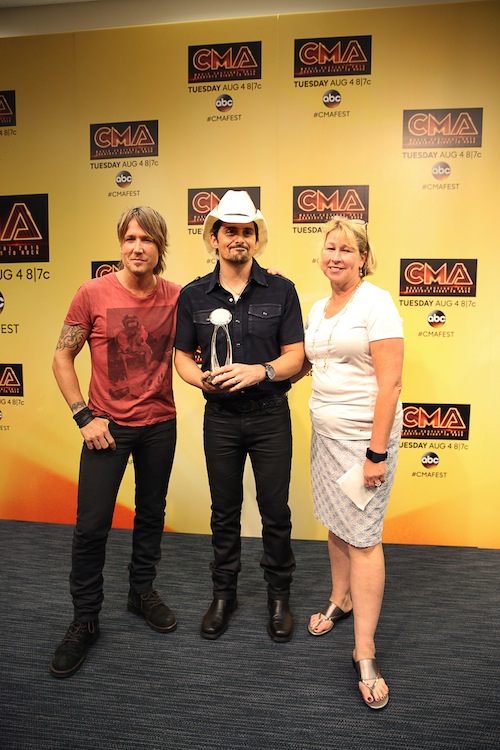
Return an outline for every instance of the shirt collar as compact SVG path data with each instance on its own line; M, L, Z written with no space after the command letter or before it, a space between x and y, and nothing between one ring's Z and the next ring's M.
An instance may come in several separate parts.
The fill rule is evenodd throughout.
M268 285L267 272L259 265L255 259L253 259L249 280L253 281L262 286L267 287ZM213 289L219 286L219 280L220 262L218 261L213 271L210 275L209 285L207 290L207 294L213 291Z

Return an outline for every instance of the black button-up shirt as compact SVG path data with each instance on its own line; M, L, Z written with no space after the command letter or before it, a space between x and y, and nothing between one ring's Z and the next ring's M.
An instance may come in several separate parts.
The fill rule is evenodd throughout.
M281 355L281 347L303 341L303 323L300 305L295 287L291 281L283 277L268 274L253 260L249 283L238 300L219 284L219 262L211 273L192 282L181 290L179 301L175 347L186 352L195 352L200 346L203 372L211 369L211 344L215 326L210 321L210 313L219 307L230 311L232 318L227 327L232 344L232 358L234 363L261 364L274 360ZM289 390L291 385L289 380L277 382L264 380L258 384L231 394L204 394L207 399L248 398L256 399L271 395L279 395ZM221 366L225 364L227 349L226 331L222 327L217 330L217 356Z

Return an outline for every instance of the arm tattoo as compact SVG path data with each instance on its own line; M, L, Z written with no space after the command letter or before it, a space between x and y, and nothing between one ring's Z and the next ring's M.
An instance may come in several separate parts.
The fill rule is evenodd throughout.
M70 408L73 414L77 413L79 411L83 408L86 407L86 403L83 401L79 401L74 403L70 406Z
M64 325L57 343L56 350L70 349L78 353L87 338L87 331L80 326L74 325L72 326Z

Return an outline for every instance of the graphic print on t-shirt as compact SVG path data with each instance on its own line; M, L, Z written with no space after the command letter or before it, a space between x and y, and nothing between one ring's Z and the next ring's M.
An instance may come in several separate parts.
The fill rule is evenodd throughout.
M172 337L164 334L158 326L158 320L164 319L164 315L159 315L158 307L142 309L135 307L109 309L107 315L109 392L112 399L135 399L144 398L147 394L166 395L171 386L168 368L169 354L173 344Z

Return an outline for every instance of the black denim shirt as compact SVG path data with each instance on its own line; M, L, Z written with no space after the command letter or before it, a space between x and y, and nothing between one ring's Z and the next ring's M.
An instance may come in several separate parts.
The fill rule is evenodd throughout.
M210 370L211 343L214 327L209 318L212 311L218 308L230 310L232 319L228 326L234 363L261 364L272 361L281 355L281 346L302 342L304 337L301 309L296 290L292 282L284 277L270 275L253 260L249 283L237 302L232 294L219 284L219 262L211 273L192 282L181 290L179 301L175 347L186 352L195 352L200 346L203 371ZM282 394L289 390L291 385L289 380L274 382L265 380L260 383L232 394L204 394L208 400L249 398L256 399ZM220 365L225 364L227 345L224 329L219 328L217 334L217 352Z

